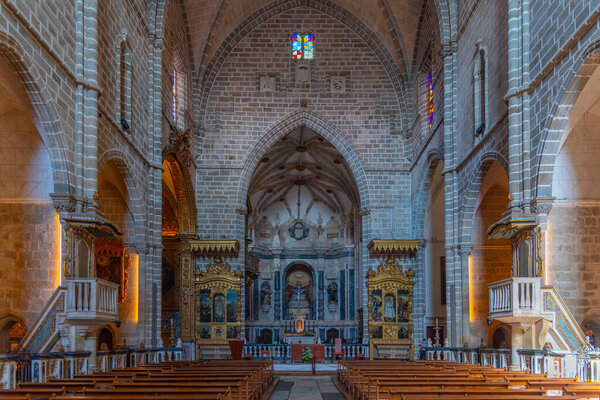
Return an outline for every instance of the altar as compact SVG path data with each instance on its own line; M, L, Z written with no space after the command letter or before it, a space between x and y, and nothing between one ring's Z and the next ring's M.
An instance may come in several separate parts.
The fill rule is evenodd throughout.
M305 336L302 334L285 334L283 340L284 338L284 343L289 344L315 344L317 339L316 336Z

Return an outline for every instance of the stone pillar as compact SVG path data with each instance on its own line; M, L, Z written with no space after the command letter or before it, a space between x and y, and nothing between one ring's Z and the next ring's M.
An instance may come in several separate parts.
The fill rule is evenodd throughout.
M415 284L413 292L413 339L415 343L421 343L422 339L426 337L425 324L426 305L425 298L425 254L426 242L421 240L421 251L417 252L417 253L412 261L413 270L415 273ZM415 355L418 350L418 346L414 347Z
M324 320L324 314L325 300L324 293L325 290L324 285L324 272L325 266L323 254L319 254L317 261L317 268L314 285L316 285L318 297L317 298L317 314L314 319L317 320ZM316 334L318 335L318 331Z
M97 190L98 166L98 95L99 91L98 84L98 0L85 0L79 3L81 7L81 20L83 25L81 29L81 46L78 46L81 65L83 65L83 69L78 69L78 78L81 78L78 91L81 95L81 112L80 116L82 123L78 127L82 129L77 132L83 146L81 150L83 163L81 172L82 182L82 194L84 206L95 206L94 196Z
M524 331L520 324L511 324L511 364L509 368L513 371L518 371L521 369L520 366L518 351L523 348L523 341Z
M521 208L524 212L528 212L531 199L530 161L529 98L528 92L523 90L529 83L529 0L509 0L508 5L508 91L507 95L508 103L509 157L509 193L514 197L508 208Z
M473 247L469 245L461 245L458 252L460 258L458 268L456 268L457 275L455 277L455 281L460 281L460 290L456 291L462 305L463 305L458 315L459 321L456 321L457 333L457 346L462 346L466 343L470 345L477 345L478 343L476 339L471 338L470 329L470 304L469 293L470 287L469 264L469 258Z
M273 261L274 281L273 290L274 288L273 294L274 320L278 320L283 319L281 315L282 306L281 301L282 284L281 283L283 278L281 268L281 260L278 252L275 257Z
M445 224L446 287L446 334L452 347L461 344L460 330L457 324L457 317L462 314L464 306L461 294L461 263L457 256L457 250L459 234L459 224L458 217L459 213L457 163L458 163L456 147L457 117L456 101L457 91L457 54L458 46L456 41L450 41L442 45L440 52L444 62L444 162Z
M369 321L368 298L368 291L366 274L367 274L371 262L367 245L372 240L374 235L372 231L372 223L370 214L370 210L363 209L360 211L362 230L362 246L359 245L357 255L360 261L359 267L357 273L359 277L359 285L361 289L361 306L363 311L362 314L363 344L369 344Z
M149 162L148 169L148 218L145 239L149 250L143 264L140 258L140 280L144 279L143 293L140 289L140 308L145 307L144 312L140 318L143 323L145 341L155 342L159 341L161 328L162 258L162 137L163 132L162 97L162 66L163 40L161 31L150 32L147 41L149 92L148 101L149 117L148 126L149 146L147 156ZM152 293L154 286L156 291L156 312L152 313Z

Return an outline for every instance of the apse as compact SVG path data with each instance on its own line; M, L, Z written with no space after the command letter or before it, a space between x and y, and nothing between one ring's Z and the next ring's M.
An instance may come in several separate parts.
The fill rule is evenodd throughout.
M246 309L247 335L252 340L270 338L275 341L280 340L293 329L293 322L298 319L306 320L306 328L324 341L333 336L332 329L341 337L354 339L358 333L356 309L359 302L355 292L357 280L355 251L359 238L358 212L360 201L352 171L340 153L331 143L307 126L301 126L279 140L262 156L252 178L248 195L249 214L247 228L248 258L258 261L260 274L247 288L247 305Z

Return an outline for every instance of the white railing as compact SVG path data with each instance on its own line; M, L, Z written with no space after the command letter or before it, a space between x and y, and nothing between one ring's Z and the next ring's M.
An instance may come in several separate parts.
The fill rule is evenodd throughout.
M97 351L96 356L96 371L90 371L91 352L41 353L28 355L27 361L20 360L19 355L0 355L0 389L14 389L20 381L41 383L46 382L50 379L71 379L75 375L87 374L98 371L108 372L114 369L129 367L134 367L141 364L153 364L165 361L181 361L183 357L183 349L178 347L170 348L138 349L123 349L108 351ZM18 368L24 369L19 375Z
M269 359L286 361L291 359L291 345L287 344L245 344L244 349L244 354L250 354L253 359ZM369 346L364 344L343 344L342 347L346 359L355 359L360 354L364 355L365 359L369 357ZM325 361L333 361L334 358L335 346L331 344L324 344L325 354Z
M119 285L99 278L75 278L67 280L67 319L72 320L82 319L89 320L104 320L113 321L117 319L118 311L118 295Z
M506 316L537 316L541 315L541 295L540 286L541 278L537 277L515 277L493 283L488 286L489 290L489 307L490 317L495 318Z

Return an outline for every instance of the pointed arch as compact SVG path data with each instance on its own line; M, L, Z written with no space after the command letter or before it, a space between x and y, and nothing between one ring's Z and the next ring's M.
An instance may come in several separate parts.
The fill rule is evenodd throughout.
M175 193L174 194L178 205L176 212L179 225L180 233L187 234L196 234L197 230L197 213L195 195L195 191L192 182L191 176L188 168L183 167L177 158L176 154L172 153L167 153L163 158L163 164L168 163L173 182Z
M15 40L0 32L0 56L4 57L16 73L20 77L34 112L32 119L49 153L52 169L55 193L65 193L74 194L73 164L68 160L64 140L65 134L56 110L45 87L38 85L38 82L44 81L32 62L24 55L25 53Z
M332 125L320 117L308 111L300 110L289 115L274 125L261 137L256 140L248 150L244 158L244 165L236 198L237 207L246 209L246 200L252 176L260 160L273 144L297 128L304 125L316 132L333 145L343 156L353 174L359 195L360 203L360 208L369 208L370 200L370 193L364 168L362 162L353 146L349 143L343 134Z
M482 183L490 168L494 162L498 163L502 168L508 177L508 163L505 157L501 154L495 151L491 151L481 155L477 163L477 168L474 169L467 181L469 184L463 196L463 200L459 209L459 222L460 220L459 233L460 243L464 245L470 245L472 242L472 230L473 218L475 214L477 206L477 202Z

